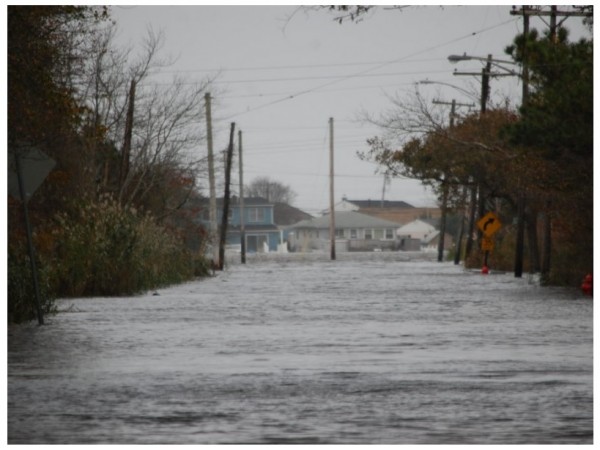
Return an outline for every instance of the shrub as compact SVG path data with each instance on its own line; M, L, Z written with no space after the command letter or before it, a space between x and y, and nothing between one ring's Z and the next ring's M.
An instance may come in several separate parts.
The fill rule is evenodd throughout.
M71 215L62 214L57 217L56 240L57 244L54 268L60 294L68 296L129 295L166 285L177 283L191 279L195 273L195 267L192 255L175 235L161 226L150 215L142 215L132 207L124 207L110 197L104 197L97 201L90 201L76 213Z
M7 289L8 291L7 302L8 323L17 323L32 320L37 317L37 303L31 270L30 259L27 253L25 241L14 242L8 247L7 281ZM38 260L36 263L40 295L41 309L44 314L51 313L55 311L54 299L50 292L49 285L49 273L46 266Z

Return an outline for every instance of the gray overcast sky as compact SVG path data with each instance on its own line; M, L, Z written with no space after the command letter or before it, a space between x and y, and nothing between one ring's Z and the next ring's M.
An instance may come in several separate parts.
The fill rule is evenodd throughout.
M499 59L508 59L503 50L522 29L522 19L510 15L511 6L416 6L399 11L379 7L358 23L337 24L327 11L304 12L293 6L112 6L112 15L119 27L121 43L140 44L148 26L165 33L163 52L179 58L164 76L180 73L192 81L217 74L213 105L215 150L226 149L231 121L243 132L244 180L246 185L258 176L267 176L290 186L298 195L294 205L313 214L329 206L328 119L334 117L335 140L335 197L338 202L344 195L351 199L382 199L383 177L375 174L376 166L357 157L356 152L368 150L366 139L381 132L375 127L357 120L362 109L376 115L390 107L389 94L414 92L414 83L425 79L453 84L471 91L478 89L478 77L452 76L453 70L480 72L482 65L478 60L451 65L446 58L451 54L467 54L484 57L490 54ZM386 200L403 200L417 206L435 206L435 197L415 180L393 179L385 194ZM505 77L491 82L493 100L508 96L515 105L520 102L520 85L516 77ZM429 98L473 102L458 90L439 84L419 86L420 92ZM569 18L566 28L582 30L580 18ZM532 19L532 26L542 31L547 27L540 19Z

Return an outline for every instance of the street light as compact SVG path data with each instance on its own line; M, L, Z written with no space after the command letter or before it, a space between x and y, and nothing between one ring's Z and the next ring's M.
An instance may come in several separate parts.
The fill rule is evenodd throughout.
M481 57L469 55L465 53L462 55L449 55L448 58L449 62L455 64L461 61L465 61L474 60L485 62L495 66L507 72L506 74L497 73L495 74L490 73L489 76L518 76L520 75L513 70L501 66L501 64L510 64L514 65L519 64L513 61L507 60L494 59L490 54L488 57Z
M460 61L471 60L477 60L486 62L490 60L489 56L487 57L481 57L468 55L465 53L462 55L452 55L448 56L448 60L452 63L455 63ZM509 64L518 64L513 61L505 60L491 59L492 63Z

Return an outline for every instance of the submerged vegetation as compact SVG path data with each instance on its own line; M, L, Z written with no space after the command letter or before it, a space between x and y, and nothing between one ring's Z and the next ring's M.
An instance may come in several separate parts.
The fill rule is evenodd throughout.
M200 163L190 158L188 150L201 143L204 138L196 125L201 98L210 81L195 85L175 78L170 85L158 88L146 82L151 69L170 64L158 54L163 37L150 31L140 54L116 46L113 39L115 30L107 8L87 6L8 6L8 160L19 154L25 159L28 148L40 150L56 162L54 169L27 203L32 226L43 312L52 312L54 298L63 296L128 295L183 281L207 273L208 264L204 259L205 234L197 219L201 199L195 175ZM8 320L15 323L35 317L35 298L26 241L25 225L21 200L8 198Z

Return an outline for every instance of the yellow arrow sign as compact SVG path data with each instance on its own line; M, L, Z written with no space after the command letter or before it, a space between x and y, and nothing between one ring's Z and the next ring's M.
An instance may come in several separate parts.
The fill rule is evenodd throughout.
M484 251L493 251L494 247L494 241L489 237L485 237L485 235L482 239L481 244L481 249Z
M494 234L500 229L502 225L500 221L496 215L492 212L489 212L481 218L477 223L477 225L482 232L485 236L490 237Z

